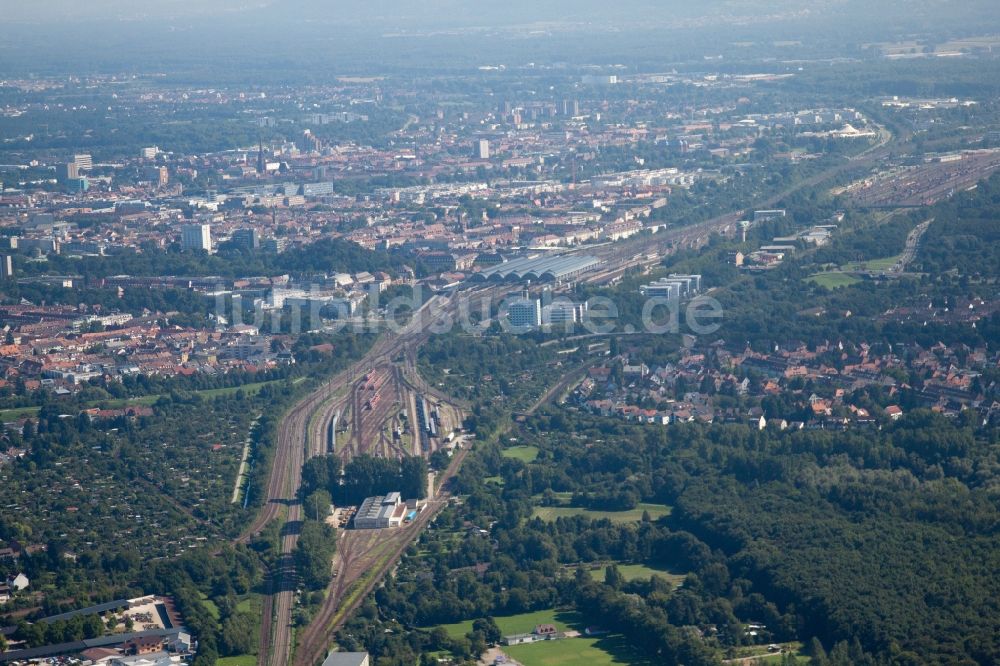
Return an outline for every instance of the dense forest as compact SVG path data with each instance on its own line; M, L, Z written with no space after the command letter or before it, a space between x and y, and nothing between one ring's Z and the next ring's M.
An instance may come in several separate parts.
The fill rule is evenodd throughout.
M852 663L996 663L1000 589L994 575L1000 565L997 434L964 417L957 422L917 410L886 431L857 433L755 431L742 426L678 426L668 429L628 425L552 409L529 419L515 431L519 446L538 446L538 458L529 464L504 455L499 445L484 445L464 464L455 489L465 497L463 505L440 519L419 553L413 549L400 572L375 597L382 615L409 627L431 627L441 623L555 607L574 608L631 637L654 663L714 663L718 655L749 640L741 628L752 621L766 625L767 640L816 639L830 652L854 654ZM640 563L686 574L676 590L664 580L623 582L610 572L603 582L580 575L581 564ZM587 517L587 509L620 510L623 492L631 502L655 502L674 507L667 517L625 524ZM388 664L402 663L415 646L373 633L365 644ZM545 521L537 513L554 496L584 510L577 516ZM430 631L416 638L418 654L444 640ZM695 639L684 627L715 628L709 638ZM467 526L491 526L488 537L465 532ZM625 603L617 594L638 595L642 600ZM472 647L446 643L460 654Z
M145 247L141 253L112 255L99 257L77 257L53 255L43 264L25 263L17 268L30 272L53 272L59 274L80 274L92 279L118 275L147 276L179 276L188 277L211 276L229 277L289 274L298 275L318 273L380 271L396 275L402 262L400 257L381 251L369 250L349 241L336 238L326 238L279 253L228 251L215 254L193 251L184 251L175 245L165 250Z
M748 644L797 641L803 645L801 656L782 655L783 664L992 664L1000 661L1000 592L995 575L1000 569L1000 432L974 408L950 418L921 408L911 398L920 374L911 372L893 400L907 404L905 417L868 429L786 431L717 424L634 425L617 419L586 415L571 406L528 409L553 378L588 360L584 352L556 354L566 344L546 335L504 337L491 330L481 337L439 336L421 350L424 374L473 404L469 422L481 436L450 489L461 501L444 511L387 582L337 636L341 646L370 649L379 665L429 663L441 653L468 664L497 638L493 618L554 609L622 636L630 651L614 655L631 664L710 664L742 654ZM897 343L995 349L1000 337L1000 317L988 312L973 325L945 316L959 302L996 299L996 220L1000 218L1000 178L927 209L890 216L850 213L831 243L819 249L802 247L781 266L762 275L744 275L725 263L725 254L740 244L716 237L702 253L681 252L665 261L664 271L703 273L727 312L719 336L764 351L799 340L810 346L841 339L847 349L865 342L880 350ZM912 228L929 218L934 219L906 275L894 280L867 280L834 290L809 280L815 272L899 255ZM578 287L576 298L605 295L616 299L622 322L637 322L643 304L636 292L649 275L628 275L614 288ZM667 363L679 350L676 336L610 339L610 356L633 348L652 363ZM932 306L944 315L936 322L891 317L900 308ZM794 229L795 220L757 229L757 243ZM463 621L476 622L460 637L441 626ZM873 386L865 398L876 408L889 398ZM816 221L833 212L825 203L804 216ZM986 367L977 387L996 381L995 372ZM645 568L646 576L624 576L635 567Z

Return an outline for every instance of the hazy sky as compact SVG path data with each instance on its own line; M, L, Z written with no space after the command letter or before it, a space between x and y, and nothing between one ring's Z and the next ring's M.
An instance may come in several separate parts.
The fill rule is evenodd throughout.
M621 62L620 58L702 58L729 44L787 42L830 55L850 54L859 44L931 34L938 39L1000 32L999 0L646 0L0 0L0 76L13 71L25 72L147 69L179 63L206 68L238 67L253 58L275 68L357 61L366 64L385 62L394 51L399 65L420 56L428 63L452 67L464 56L464 63L535 61ZM800 57L793 48L778 53L782 58Z
M134 0L0 0L1 13L9 20L43 22L89 18L102 19L115 18L129 20L140 18L173 17L179 18L222 14L252 16L278 13L299 14L318 19L351 15L370 18L436 16L441 18L457 13L467 17L496 14L495 8L508 13L515 4L527 14L533 11L549 17L555 9L568 18L582 9L605 6L609 3L598 0L539 0L531 3L517 0L492 4L483 0L159 0L153 2L138 2ZM629 4L644 5L648 8L687 4L669 0L641 2L626 0Z
M264 22L276 17L330 23L384 22L396 26L407 23L426 24L430 23L479 25L556 20L570 22L581 21L632 22L681 20L699 16L739 21L740 17L855 20L862 23L873 16L904 21L922 17L933 21L933 16L996 20L1000 14L1000 5L994 0L778 0L579 0L146 0L0 0L0 26L6 22L54 23L86 20L199 19L216 20L222 18Z

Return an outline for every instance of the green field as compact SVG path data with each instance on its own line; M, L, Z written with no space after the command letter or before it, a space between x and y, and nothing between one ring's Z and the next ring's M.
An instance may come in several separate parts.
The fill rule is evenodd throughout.
M213 618L218 621L221 617L220 611L215 602L208 598L204 593L200 593L201 603Z
M671 511L671 507L660 504L640 503L634 509L623 511L598 511L577 507L560 506L550 507L536 507L532 515L547 521L553 521L560 517L584 516L594 519L609 519L615 522L635 522L641 520L643 512L647 511L653 520L669 515Z
M883 271L888 270L894 266L899 260L902 255L895 256L865 261L851 262L843 266L841 270L850 271Z
M649 660L635 653L622 636L608 636L593 638L579 637L506 647L502 648L505 653L525 666L573 666L585 664L589 666L610 666L617 665L646 666L650 664Z
M642 666L652 666L650 662L634 652L621 636L581 637L539 642L534 644L501 647L504 652L526 666L568 666L582 664L601 666L621 665ZM498 616L494 618L503 635L530 633L538 624L552 624L560 631L574 630L581 632L590 624L585 617L574 611L545 610L509 616ZM464 622L441 625L452 638L458 638L472 632L472 620Z
M668 581L675 586L679 586L684 581L686 574L674 571L661 567L654 567L642 564L617 564L618 568L624 579L629 582L640 579L647 580L655 575ZM593 568L587 569L593 579L603 581L605 573L606 565Z
M521 445L523 446L516 446L505 449L501 452L503 457L519 460L525 463L529 463L533 462L537 459L539 452L538 447Z
M262 604L262 598L260 594L252 593L238 602L236 606L236 611L241 612L247 612L256 615L260 615Z
M15 408L4 410L0 410L0 422L11 422L26 417L32 417L36 415L39 410L39 407L23 407L21 408Z
M217 666L256 666L257 662L257 657L253 655L242 655L238 656L220 658L215 662Z
M832 289L849 286L860 282L860 279L850 274L830 272L832 273L817 273L812 275L807 279L817 285Z
M538 624L553 624L558 630L563 631L571 629L582 631L585 627L582 616L573 611L565 611L546 610L509 616L498 616L494 618L503 635L530 633ZM456 623L441 625L452 638L459 638L471 632L473 620Z

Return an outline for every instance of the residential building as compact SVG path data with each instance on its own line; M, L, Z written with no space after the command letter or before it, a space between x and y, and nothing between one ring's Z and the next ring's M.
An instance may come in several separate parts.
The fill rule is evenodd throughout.
M255 250L259 249L261 244L258 230L254 228L245 228L234 231L231 238L233 243L237 248L245 250Z
M488 140L481 139L476 142L474 152L474 158L481 160L486 160L490 159L490 145Z
M147 181L159 187L165 186L169 181L169 172L167 166L151 166L145 168L143 171L143 180Z
M202 250L210 253L212 251L211 232L211 227L207 224L187 224L182 227L182 235L181 242L183 250Z
M63 163L56 165L56 172L57 180L61 183L67 183L70 179L75 179L79 177L79 170L75 162L68 163Z

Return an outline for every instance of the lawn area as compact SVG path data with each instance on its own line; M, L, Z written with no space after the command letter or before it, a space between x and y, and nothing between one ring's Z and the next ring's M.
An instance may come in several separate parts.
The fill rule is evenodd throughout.
M194 392L206 398L212 398L222 396L233 395L242 389L247 396L256 395L266 385L270 383L276 383L285 380L275 380L271 382L261 382L246 384L241 386L229 387L214 389L207 389Z
M670 514L672 508L663 504L640 503L634 509L623 511L598 511L577 507L560 506L550 507L536 507L532 515L547 521L553 521L560 517L584 516L594 519L609 519L615 522L636 522L641 520L644 511L648 512L653 521Z
M508 635L522 633L530 633L538 624L553 624L558 630L563 631L573 629L582 631L585 627L582 616L574 611L543 610L539 611L509 616L495 616L494 618L503 635ZM473 620L463 622L441 625L452 638L459 638L471 632Z
M629 582L640 579L647 580L655 575L668 581L674 586L678 586L684 581L686 574L660 567L653 567L643 564L618 564L618 568L624 579ZM607 564L589 569L587 569L593 579L603 581Z
M218 621L221 617L221 613L215 602L209 599L204 593L200 593L201 603L212 617Z
M260 615L261 611L262 603L261 595L255 593L251 593L245 598L239 601L236 606L236 611L241 612L247 612L256 615Z
M21 408L14 408L0 411L0 422L11 422L26 417L34 417L38 412L40 407L23 407Z
M626 581L630 581L640 579L647 580L655 575L670 581L675 584L680 584L686 576L686 574L677 573L661 567L653 567L642 564L623 564L618 566L619 570Z
M525 463L530 463L535 461L539 453L539 447L524 445L507 448L502 451L502 456L508 458L519 460Z
M622 636L608 636L596 638L587 638L583 637L539 642L531 644L503 647L503 651L525 666L574 666L580 664L591 666L610 666L617 665L646 666L651 664L649 660L634 652Z
M853 275L842 273L817 273L810 276L808 280L818 285L831 289L849 286L860 282L861 280Z
M850 262L842 267L843 270L852 271L860 271L864 270L873 271L883 271L891 268L899 261L901 255L864 261Z
M257 662L257 657L254 655L239 655L241 656L227 657L220 658L215 662L217 666L256 666Z

